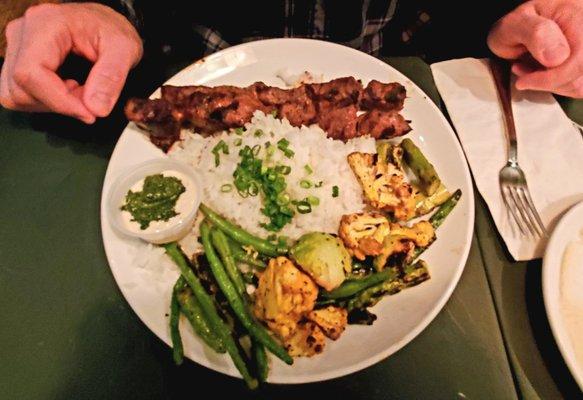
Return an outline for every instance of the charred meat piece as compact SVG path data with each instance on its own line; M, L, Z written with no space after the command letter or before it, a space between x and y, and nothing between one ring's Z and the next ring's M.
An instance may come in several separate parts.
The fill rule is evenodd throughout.
M261 82L259 82L251 86L255 91L259 101L268 107L273 107L277 112L278 118L287 118L292 126L309 125L313 123L317 114L317 110L308 88L304 85L294 89L286 90L280 88L267 86Z
M278 117L287 119L294 126L308 125L316 123L334 139L347 140L357 136L370 135L376 138L388 138L402 135L410 131L409 123L396 111L402 108L406 93L404 87L397 83L384 84L373 79L364 90L361 82L352 77L343 77L325 83L305 84L289 90L268 86L261 82L257 82L248 87L222 86L213 87L201 86L163 86L161 90L161 99L153 100L131 99L125 107L126 117L151 133L152 141L158 146L166 150L180 137L180 128L191 128L202 134L210 134L231 128L241 127L252 119L253 113L258 110L267 113L275 111ZM370 112L357 117L359 108Z
M151 100L132 98L127 103L124 110L126 115L129 120L134 122L143 129L149 131L152 143L166 152L174 142L180 139L180 122L175 119L172 105L161 99Z
M395 111L380 111L375 109L359 116L357 123L357 130L358 136L369 135L377 139L383 139L401 136L411 131L411 128L408 121L404 119L402 115Z
M357 109L356 105L349 105L341 108L330 107L319 111L316 122L323 130L327 132L328 136L334 139L345 140L351 139L357 135L356 125L357 117Z
M325 83L304 85L312 91L314 99L319 102L325 102L333 106L342 107L350 105L357 105L361 97L363 90L362 83L353 77L342 77Z
M404 86L396 82L386 84L372 79L364 90L360 105L365 110L371 110L376 109L389 111L390 110L401 110L403 107L404 101L406 97L406 90Z

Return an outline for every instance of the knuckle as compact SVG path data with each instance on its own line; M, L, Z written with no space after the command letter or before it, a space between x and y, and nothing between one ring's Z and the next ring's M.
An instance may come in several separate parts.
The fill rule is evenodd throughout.
M23 68L20 68L15 71L13 75L13 79L15 83L22 87L28 87L32 81L33 77L32 73L27 69Z

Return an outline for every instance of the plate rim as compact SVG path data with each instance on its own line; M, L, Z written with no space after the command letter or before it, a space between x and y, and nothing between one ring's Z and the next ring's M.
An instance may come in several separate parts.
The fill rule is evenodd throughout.
M581 390L583 390L583 366L577 361L576 356L572 347L567 328L560 309L560 286L562 263L566 246L571 242L566 242L564 237L573 217L583 213L583 201L571 207L560 219L551 235L544 253L542 269L542 280L543 298L546 312L554 339L565 362L571 373Z
M244 47L257 45L266 42L307 42L338 49L362 56L389 69L401 79L414 87L439 117L446 129L454 140L454 147L457 154L463 161L463 173L464 181L471 190L463 195L468 203L468 222L469 227L460 257L461 266L457 268L447 288L435 303L430 312L426 314L416 326L398 341L381 352L358 363L339 368L332 372L324 372L306 377L300 381L292 379L275 379L268 378L267 382L274 384L301 384L325 381L349 375L365 369L382 361L400 350L415 339L422 332L426 329L441 311L457 286L467 263L473 240L475 221L475 207L474 188L468 162L458 137L453 128L446 118L444 114L428 95L413 81L394 67L378 58L350 47L335 43L321 40L302 38L275 38L249 42L229 47L195 61L177 72L162 84L166 84L178 75L182 74L203 64L209 57L219 57L223 54ZM169 345L167 341L156 333L133 307L115 272L110 261L113 257L105 239L104 228L106 221L104 214L105 183L112 172L111 161L120 150L123 134L131 123L130 121L123 129L109 159L108 166L103 180L101 202L101 233L103 245L111 272L119 289L132 310L146 327L163 342ZM192 361L213 371L236 378L242 379L238 372L218 369L204 358L197 360L187 357ZM159 87L152 92L151 98L159 91ZM165 158L166 153L161 152Z

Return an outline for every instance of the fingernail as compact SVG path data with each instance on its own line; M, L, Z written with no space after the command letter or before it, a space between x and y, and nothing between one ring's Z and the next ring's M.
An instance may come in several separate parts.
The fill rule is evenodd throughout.
M108 114L111 110L112 105L111 104L111 98L103 92L95 92L90 98L90 102L91 106L93 112L100 114Z

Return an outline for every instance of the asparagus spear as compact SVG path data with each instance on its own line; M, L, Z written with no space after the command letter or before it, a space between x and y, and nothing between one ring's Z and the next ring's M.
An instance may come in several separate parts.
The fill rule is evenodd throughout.
M358 279L350 279L345 281L338 287L330 292L324 291L320 292L323 299L341 299L350 297L372 286L393 278L395 274L391 269L386 269L386 270L372 274L364 278Z
M439 227L454 208L457 204L462 195L461 189L457 189L438 209L429 219L429 221L435 230ZM411 260L417 259L433 242L424 247L416 247L413 252Z
M410 139L406 138L400 144L404 151L404 159L407 164L415 174L419 180L422 188L426 195L431 196L436 192L440 185L441 181L434 167L427 159L421 151Z
M358 308L364 308L374 306L383 296L395 294L406 288L420 284L430 278L427 263L420 259L419 261L406 267L401 278L396 273L393 278L371 287L361 292L356 296L352 298L345 304L348 311Z

